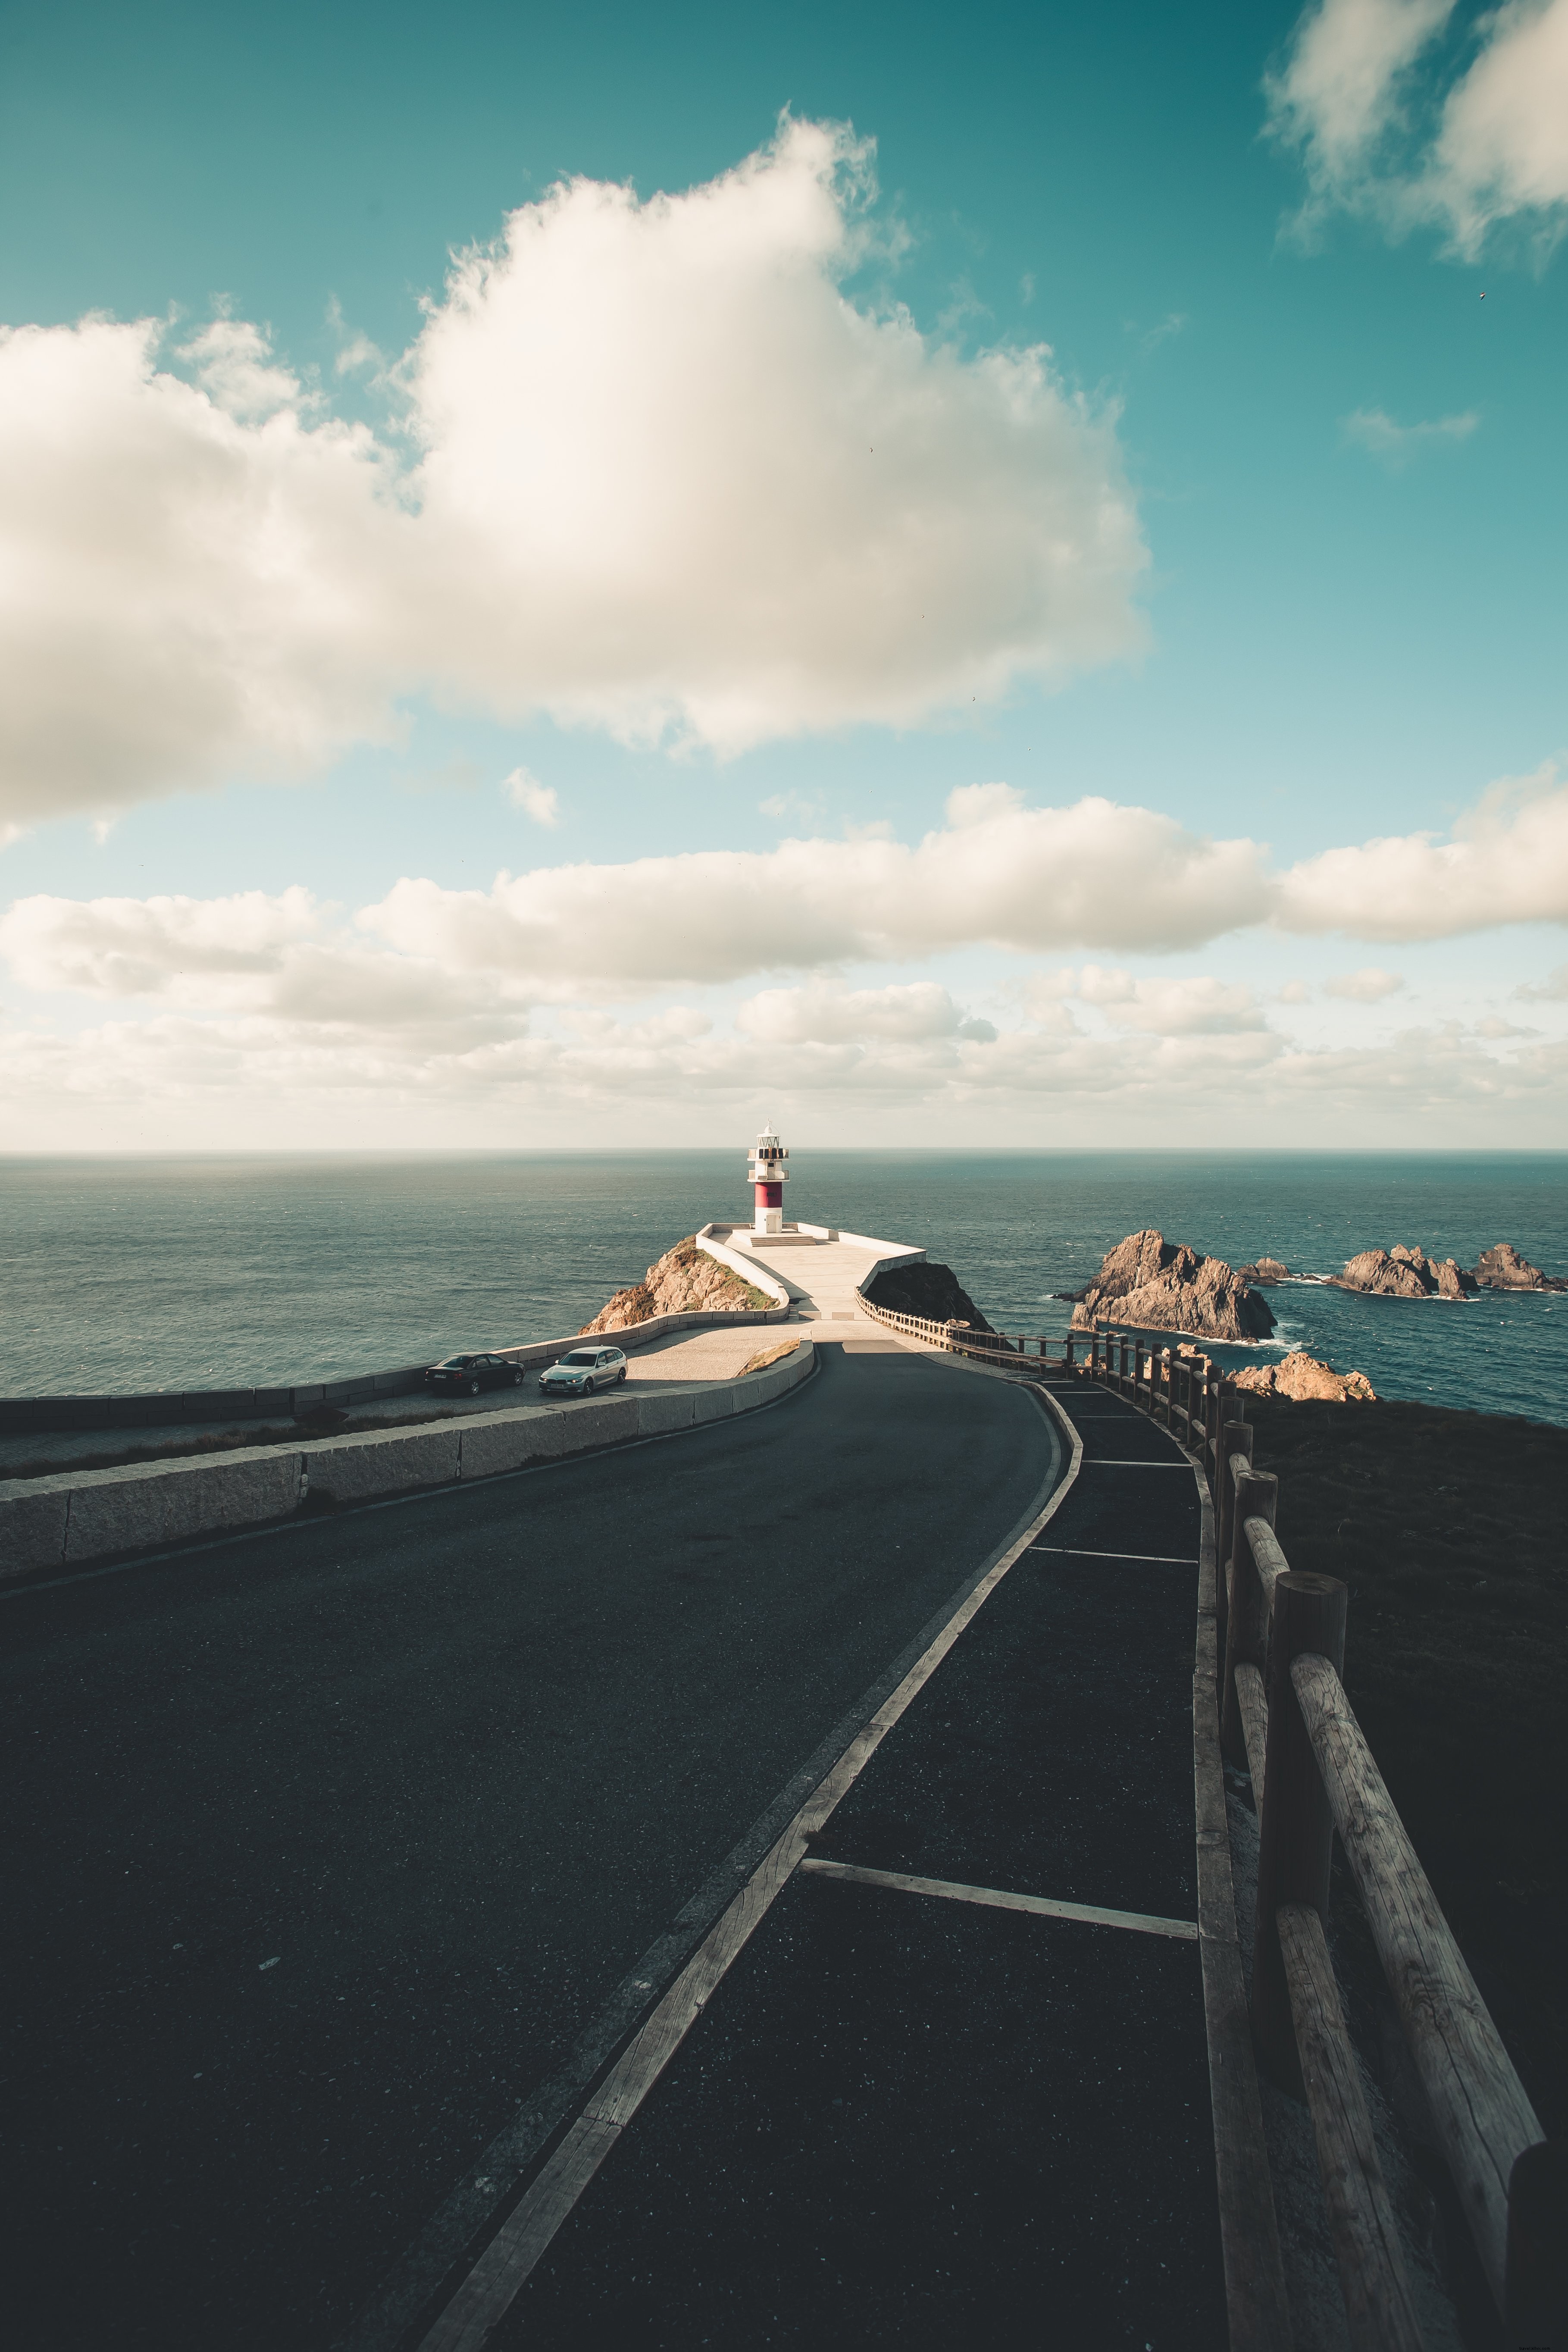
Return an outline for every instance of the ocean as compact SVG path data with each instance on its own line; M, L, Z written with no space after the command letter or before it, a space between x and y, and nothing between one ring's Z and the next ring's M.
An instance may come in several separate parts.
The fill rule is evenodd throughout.
M453 1349L557 1337L577 1328L674 1242L709 1220L749 1216L743 1142L732 1150L0 1160L0 1391L10 1396L302 1383L424 1361ZM1481 1247L1509 1240L1549 1274L1568 1274L1568 1155L801 1150L793 1161L786 1213L924 1247L950 1266L998 1328L1060 1336L1071 1311L1054 1293L1081 1286L1118 1239L1146 1225L1239 1265L1268 1253L1304 1276L1333 1274L1354 1250L1402 1241L1472 1265ZM1364 1298L1301 1283L1268 1293L1280 1328L1266 1349L1214 1350L1237 1365L1300 1346L1342 1370L1365 1370L1378 1393L1568 1424L1568 1295L1481 1296L1468 1306Z

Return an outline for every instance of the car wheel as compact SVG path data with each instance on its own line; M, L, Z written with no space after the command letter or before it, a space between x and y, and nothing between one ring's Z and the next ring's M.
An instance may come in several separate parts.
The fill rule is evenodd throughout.
M590 1396L595 1394L597 1391L597 1382L590 1376L584 1382L584 1394Z
M477 1396L479 1392L481 1383L475 1378L468 1382L468 1393L472 1396Z
M511 1377L513 1385L523 1385L524 1375L521 1369L513 1371Z
M625 1382L627 1377L627 1368L624 1365L620 1370L617 1376L618 1381Z

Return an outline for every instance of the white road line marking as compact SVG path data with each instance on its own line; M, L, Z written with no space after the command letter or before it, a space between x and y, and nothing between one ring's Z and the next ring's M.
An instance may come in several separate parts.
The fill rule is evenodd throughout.
M1194 1567L1199 1565L1194 1556L1135 1555L1123 1552L1098 1550L1085 1548L1042 1545L1037 1544L1029 1548L1037 1552L1056 1555L1142 1561L1156 1564L1173 1564Z
M1076 1904L1061 1900L858 1866L809 1854L798 1864L799 1870L868 1885L1058 1918L1108 1926L1184 1940L1197 1940L1197 1923Z
M417 2352L479 2352L503 2316L589 2183L679 2048L703 2007L856 1778L990 1595L1065 1500L1082 1464L1081 1441L1059 1411L1054 1414L1070 1441L1069 1466L1041 1513L954 1610L921 1657L814 1790L640 2029L421 2342Z

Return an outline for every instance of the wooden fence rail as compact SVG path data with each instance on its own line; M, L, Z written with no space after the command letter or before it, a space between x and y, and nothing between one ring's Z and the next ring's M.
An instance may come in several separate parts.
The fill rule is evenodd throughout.
M896 1314L861 1299L868 1315L911 1338L1028 1378L1096 1381L1131 1401L1184 1443L1211 1481L1224 1626L1223 1685L1216 1696L1224 1748L1249 1769L1259 1823L1258 1893L1254 1929L1253 2038L1266 2068L1307 2098L1354 2352L1420 2352L1422 2340L1325 1937L1330 1865L1336 1832L1355 1883L1451 2176L1510 2347L1564 2344L1564 2254L1568 2242L1568 2150L1548 2142L1385 1787L1342 1684L1348 1589L1337 1579L1292 1571L1277 1533L1278 1479L1257 1467L1242 1393L1204 1356L1152 1348L1134 1335L992 1336Z
M1226 1612L1224 1685L1218 1696L1225 1747L1249 1768L1259 1822L1258 1895L1254 1931L1253 2036L1265 2066L1307 2097L1355 2352L1416 2351L1422 2342L1324 1935L1332 1838L1341 1839L1469 2231L1511 2346L1563 2343L1565 2248L1564 2151L1547 2140L1384 1783L1341 1681L1348 1591L1340 1580L1292 1571L1277 1533L1278 1480L1258 1468L1240 1393L1204 1359L1157 1357L1146 1380L1135 1341L1129 1381L1123 1341L1114 1361L1082 1366L1183 1434L1213 1482Z

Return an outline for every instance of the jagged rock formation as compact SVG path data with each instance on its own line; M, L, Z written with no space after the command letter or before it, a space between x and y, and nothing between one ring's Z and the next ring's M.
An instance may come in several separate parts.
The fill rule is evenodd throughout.
M1099 1274L1079 1295L1070 1323L1073 1330L1089 1330L1106 1320L1141 1328L1187 1332L1202 1338L1237 1342L1269 1336L1276 1323L1268 1303L1225 1262L1165 1241L1156 1229L1147 1229L1127 1237L1105 1256Z
M1236 1387L1254 1392L1275 1395L1293 1401L1376 1402L1375 1393L1367 1377L1358 1370L1340 1375L1327 1364L1300 1350L1287 1355L1279 1365L1249 1367L1231 1376Z
M1479 1285L1494 1288L1541 1290L1568 1290L1568 1281L1545 1276L1511 1244L1501 1243L1480 1252L1474 1278Z
M1289 1269L1282 1262L1266 1255L1251 1265L1237 1268L1237 1280L1253 1286L1277 1284L1289 1278Z
M595 1336L631 1327L662 1314L679 1312L738 1312L772 1308L778 1302L698 1248L694 1235L680 1242L648 1269L644 1282L617 1292L597 1317L583 1328L580 1337Z
M913 1261L905 1265L882 1271L864 1291L868 1300L890 1311L940 1323L961 1320L978 1332L988 1333L993 1328L947 1265L927 1261Z
M1375 1296L1419 1298L1436 1296L1458 1300L1477 1288L1476 1277L1458 1266L1452 1256L1439 1264L1420 1250L1397 1244L1389 1251L1374 1248L1361 1252L1346 1263L1342 1276L1330 1277L1331 1286Z

